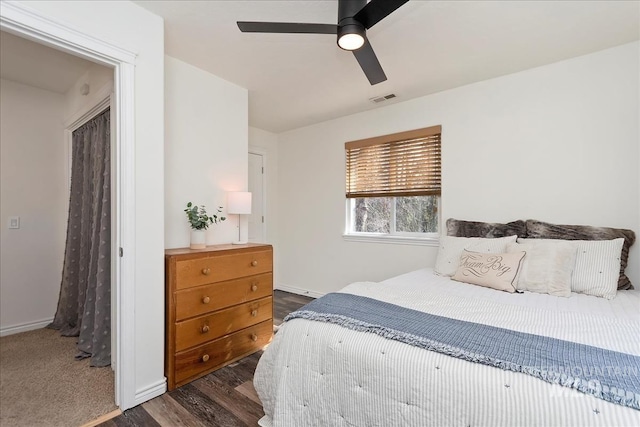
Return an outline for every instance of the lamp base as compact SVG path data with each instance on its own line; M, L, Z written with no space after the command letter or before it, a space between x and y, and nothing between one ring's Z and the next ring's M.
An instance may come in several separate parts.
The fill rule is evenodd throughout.
M235 241L231 243L234 245L239 245L246 244L249 242L245 241Z

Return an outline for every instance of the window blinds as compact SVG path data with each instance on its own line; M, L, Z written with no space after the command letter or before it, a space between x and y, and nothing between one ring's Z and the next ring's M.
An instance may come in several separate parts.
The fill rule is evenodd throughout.
M346 161L346 198L377 197L391 197L437 195L441 195L441 125L415 130L345 143Z

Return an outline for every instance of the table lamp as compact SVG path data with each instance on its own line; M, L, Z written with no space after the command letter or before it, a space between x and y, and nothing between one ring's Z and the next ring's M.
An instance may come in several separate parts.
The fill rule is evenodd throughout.
M247 240L241 241L241 215L246 214L251 214L251 192L228 192L228 203L227 214L238 214L238 241L231 242L234 244L247 244Z

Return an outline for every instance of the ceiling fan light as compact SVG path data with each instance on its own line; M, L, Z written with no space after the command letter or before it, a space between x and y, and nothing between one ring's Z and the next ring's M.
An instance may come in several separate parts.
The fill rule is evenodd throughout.
M345 50L351 51L356 50L363 46L364 42L364 38L359 34L349 33L351 34L346 34L342 36L338 39L338 43L339 47Z
M344 50L351 51L359 49L364 45L365 39L365 30L362 25L354 21L339 26L338 31L338 41L337 39L338 46Z

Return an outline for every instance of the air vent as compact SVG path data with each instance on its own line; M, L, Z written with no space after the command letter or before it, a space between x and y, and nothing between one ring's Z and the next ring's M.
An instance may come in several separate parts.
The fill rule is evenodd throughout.
M387 95L374 97L369 99L371 102L375 103L379 103L396 97L396 95L394 94L389 94Z

